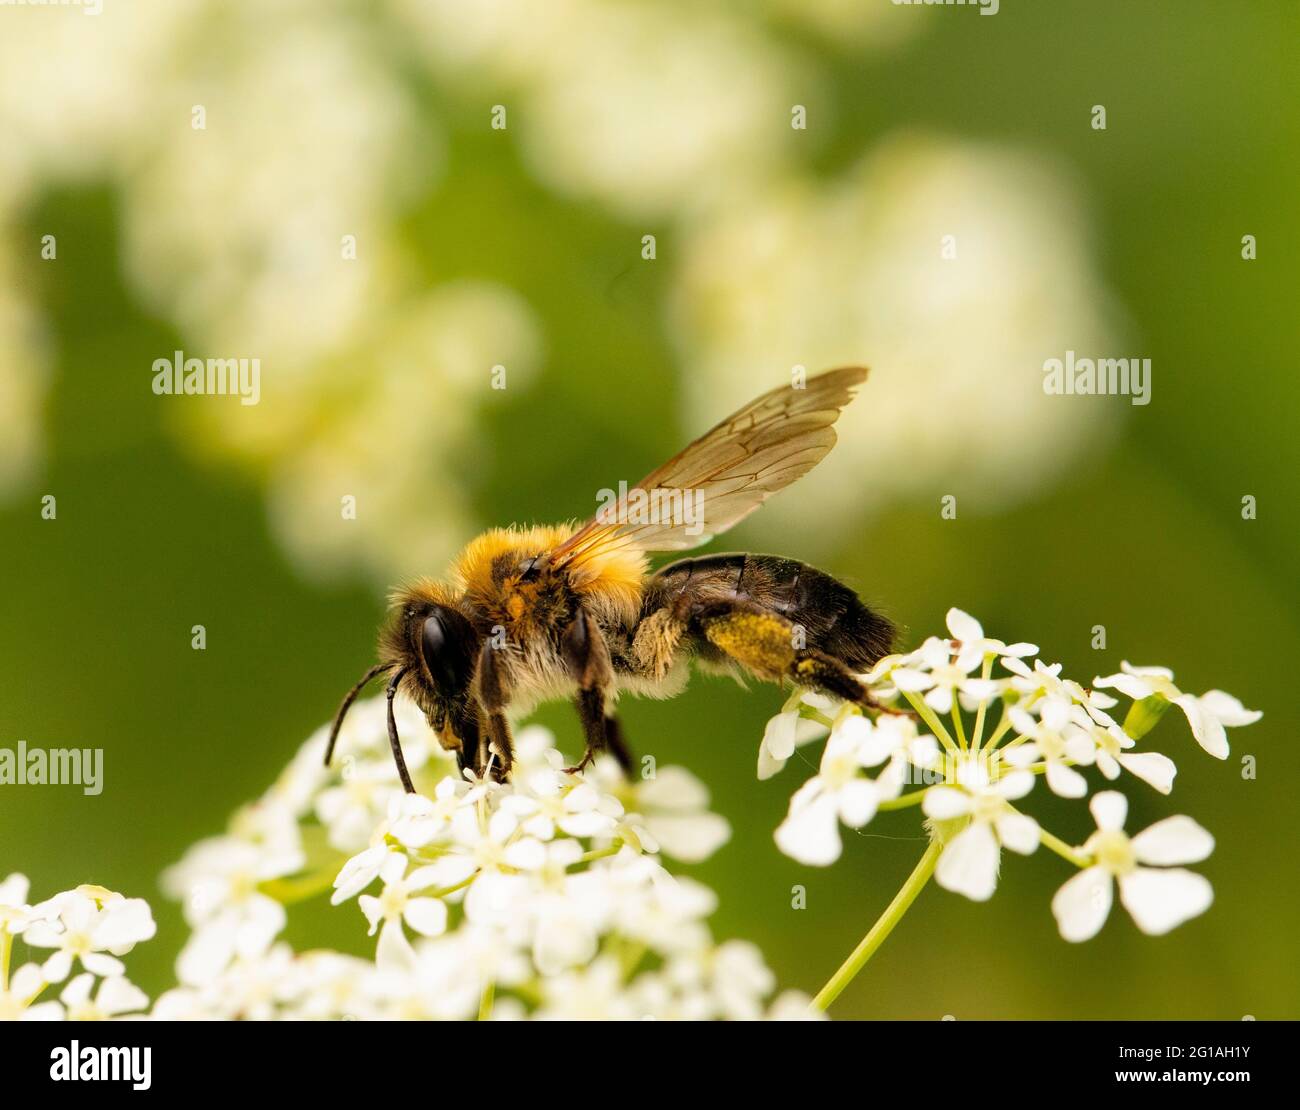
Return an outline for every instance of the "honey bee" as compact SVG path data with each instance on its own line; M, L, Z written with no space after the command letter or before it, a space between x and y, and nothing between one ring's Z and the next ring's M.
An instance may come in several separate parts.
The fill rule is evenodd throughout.
M397 734L392 701L401 692L417 703L445 750L455 751L460 767L504 781L512 770L513 748L509 718L546 699L573 698L587 745L575 774L606 750L629 772L633 760L614 709L621 693L667 698L682 692L692 663L703 670L813 687L845 701L877 707L857 676L891 650L895 628L838 580L799 561L771 555L715 554L683 559L650 573L649 555L694 548L731 527L814 467L836 442L833 424L867 374L866 368L846 367L771 390L713 428L583 524L493 529L472 540L452 565L448 582L424 579L395 590L378 649L379 660L344 697L333 723L324 760L328 764L346 712L367 683L387 675L387 729L398 772L406 792L414 792ZM648 506L700 506L700 513L645 511Z

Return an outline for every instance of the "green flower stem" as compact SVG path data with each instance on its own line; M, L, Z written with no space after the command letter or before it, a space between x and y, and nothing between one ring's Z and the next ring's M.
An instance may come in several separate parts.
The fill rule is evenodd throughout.
M1063 841L1040 827L1039 831L1041 843L1070 863L1081 869L1091 866L1092 861L1080 852Z
M880 802L876 808L880 811L888 811L895 810L922 803L930 787L924 789Z
M819 992L810 1005L811 1009L824 1012L848 985L879 948L905 914L933 874L942 850L942 844L936 839L931 842L923 856L889 905L848 958Z
M972 742L972 751L976 752L980 750L984 729L989 699L985 698L978 706ZM990 678L995 655L987 654L984 659L981 675L982 679L986 681Z
M832 719L828 717L813 707L809 706L802 706L799 710L799 716L803 719L811 720L816 722L829 728L833 728L835 723Z
M623 845L623 841L617 841L605 848L589 851L580 856L578 862L590 862L616 855Z
M1012 727L1012 723L1005 709L1003 715L989 739L987 747L989 751L996 748L1001 740Z
M473 874L457 883L430 891L426 896L439 899L444 898L465 888L471 885L478 877L482 873L481 870L476 870Z
M962 749L965 750L969 747L965 733L959 705L955 693L951 713L955 732L959 743Z
M7 991L9 986L9 976L10 962L13 940L13 934L0 924L0 990Z
M928 704L913 692L904 691L904 696L934 733L950 754L955 755L959 754L959 749L942 722Z
M490 1020L494 1004L495 990L495 981L488 981L482 991L478 1013L478 1021Z
M280 878L262 881L256 889L284 905L295 904L315 897L331 889L344 859L340 857L337 863L306 875L289 878Z

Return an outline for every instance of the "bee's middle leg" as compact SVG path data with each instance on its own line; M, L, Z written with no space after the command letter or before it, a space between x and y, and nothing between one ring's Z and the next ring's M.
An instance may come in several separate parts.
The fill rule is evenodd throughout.
M613 681L613 670L604 636L595 621L585 610L579 609L577 615L564 632L561 643L562 654L570 673L579 685L575 703L584 730L585 748L583 757L577 765L565 769L569 773L577 773L585 769L601 751L611 748L625 770L630 766L630 755L618 729L606 712L607 692ZM610 745L611 730L617 741Z

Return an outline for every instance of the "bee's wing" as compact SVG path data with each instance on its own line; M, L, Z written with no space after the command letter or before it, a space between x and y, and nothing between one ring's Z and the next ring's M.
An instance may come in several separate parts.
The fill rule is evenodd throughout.
M601 552L632 546L646 552L682 550L695 547L722 533L758 508L769 496L794 482L818 463L837 441L832 425L869 372L863 367L844 367L808 378L802 389L784 385L761 396L726 419L647 476L614 504L606 507L551 553L551 564L575 567ZM644 496L656 491L680 491L701 513L685 520L685 514L651 513L647 519Z

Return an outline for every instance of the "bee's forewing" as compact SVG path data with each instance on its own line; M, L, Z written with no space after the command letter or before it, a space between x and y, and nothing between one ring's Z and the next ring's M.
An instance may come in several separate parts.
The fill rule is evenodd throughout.
M869 371L861 367L845 367L808 378L802 389L784 385L761 396L703 435L639 482L614 505L595 516L551 553L552 564L576 567L601 552L634 546L645 552L682 550L695 547L735 525L773 494L794 482L818 463L837 441L833 424ZM645 514L643 496L658 491L683 494L698 512Z

